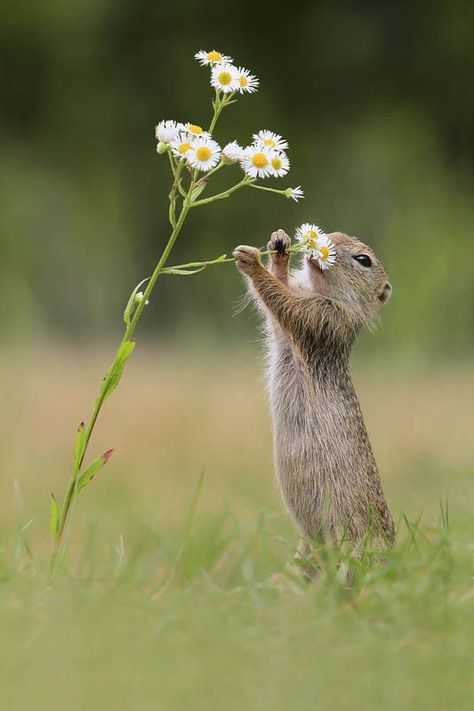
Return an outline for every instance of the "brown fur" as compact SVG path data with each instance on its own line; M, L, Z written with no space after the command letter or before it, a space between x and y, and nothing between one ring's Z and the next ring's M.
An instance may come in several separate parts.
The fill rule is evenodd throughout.
M237 247L234 254L238 268L246 275L253 295L265 314L269 358L268 383L274 434L274 452L277 478L286 506L306 540L334 541L349 540L357 548L370 531L381 549L392 544L394 539L394 523L386 502L360 407L349 373L349 355L358 332L374 322L382 306L390 296L391 288L383 267L369 247L353 237L337 232L329 235L336 247L336 264L324 272L311 260L304 256L302 268L290 276L288 248L292 240L280 229L272 235L268 248L279 252L270 257L269 271L262 265L258 249L247 246ZM368 269L352 258L358 254L368 254L373 261Z

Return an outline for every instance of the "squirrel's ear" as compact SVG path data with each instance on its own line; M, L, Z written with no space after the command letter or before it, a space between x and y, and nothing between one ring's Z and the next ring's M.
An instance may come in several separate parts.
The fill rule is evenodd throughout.
M382 304L386 304L389 299L392 293L392 287L390 283L386 282L383 286L381 290L378 295L378 298Z

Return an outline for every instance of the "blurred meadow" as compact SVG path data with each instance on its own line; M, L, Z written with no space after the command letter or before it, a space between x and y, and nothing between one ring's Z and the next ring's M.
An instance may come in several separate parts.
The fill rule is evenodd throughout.
M216 9L189 3L38 1L29 5L7 1L0 7L0 152L0 294L3 338L0 353L0 618L3 652L0 667L1 706L6 709L191 709L471 709L474 695L473 475L474 447L474 202L473 4L466 2L302 2L290 9L242 2ZM259 321L251 309L236 313L244 285L232 265L221 265L189 278L162 276L137 332L138 344L119 389L108 401L92 443L92 457L112 447L116 452L99 477L81 494L71 530L68 565L53 579L48 575L50 491L62 496L71 468L71 452L77 423L86 418L121 333L121 312L132 287L152 269L167 239L168 166L155 151L154 126L162 117L207 124L210 115L208 73L193 60L194 51L216 47L259 76L262 89L225 111L216 139L246 142L262 127L287 137L292 170L275 187L303 185L307 199L299 203L249 190L191 215L174 249L170 264L215 257L243 242L263 246L270 231L310 221L357 235L374 247L386 266L395 291L376 332L362 335L354 353L353 372L388 498L398 523L397 546L384 565L372 569L362 561L352 590L342 588L331 554L318 585L304 586L291 563L298 536L282 507L274 480Z

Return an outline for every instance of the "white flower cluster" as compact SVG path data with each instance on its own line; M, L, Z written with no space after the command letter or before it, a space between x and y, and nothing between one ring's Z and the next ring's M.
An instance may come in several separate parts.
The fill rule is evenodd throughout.
M277 134L267 130L262 130L253 136L254 141L251 145L243 149L240 161L241 166L246 174L252 178L283 177L288 173L290 165L288 157L285 151L288 147L287 141Z
M270 177L283 177L289 172L290 164L287 154L288 144L281 136L268 130L262 130L253 135L253 143L243 148L235 140L221 148L210 134L197 125L189 123L185 124L170 120L163 120L156 127L155 132L158 143L157 149L159 154L170 151L175 158L183 160L191 168L205 173L224 164L239 163L246 176L252 180ZM210 52L198 51L195 56L202 66L211 66L211 84L216 90L216 105L221 107L230 101L235 93L251 93L256 92L260 81L245 68L234 66L232 58L212 49ZM304 197L303 190L300 186L279 192L297 202Z
M212 138L210 134L197 125L190 123L185 124L171 120L163 120L156 126L155 133L158 143L158 152L162 153L170 148L173 154L180 159L185 159L190 166L201 171L208 171L217 165L221 156L221 148Z
M246 69L243 67L237 67L232 64L232 58L214 50L208 52L201 50L195 54L195 58L199 61L202 66L211 66L211 85L217 90L225 94L229 94L234 92L245 93L253 93L258 90L259 80Z
M321 269L325 270L331 267L336 262L336 253L334 245L329 238L318 225L311 223L305 223L295 230L295 238L304 248L307 256L316 261Z

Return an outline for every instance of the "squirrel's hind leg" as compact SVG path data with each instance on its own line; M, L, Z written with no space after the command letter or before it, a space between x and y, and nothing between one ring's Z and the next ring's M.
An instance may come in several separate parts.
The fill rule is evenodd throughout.
M321 568L313 546L307 539L301 538L296 552L294 558L295 563L299 567L304 578L308 582L314 582L319 576Z

